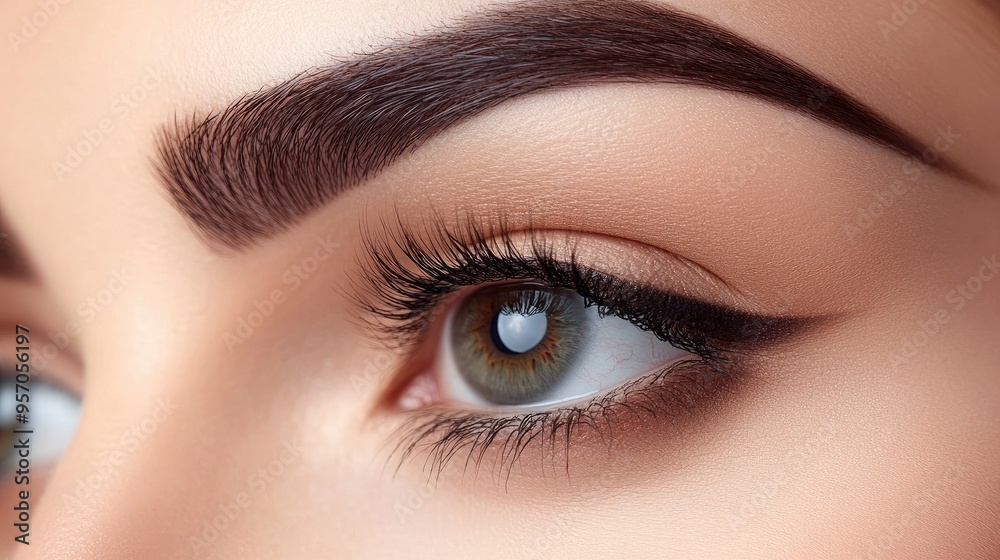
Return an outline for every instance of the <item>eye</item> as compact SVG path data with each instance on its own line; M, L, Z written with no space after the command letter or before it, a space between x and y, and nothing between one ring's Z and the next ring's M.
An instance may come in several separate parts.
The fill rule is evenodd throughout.
M18 460L17 450L13 447L18 437L14 430L31 430L30 439L31 466L43 468L55 465L61 457L72 439L79 421L82 406L79 398L71 392L33 375L26 394L23 389L18 390L15 378L7 373L0 375L0 402L5 403L0 414L0 445L0 470L7 472L16 468ZM17 395L29 395L29 405L28 423L23 424L18 421L16 407L11 404L17 402ZM13 367L1 371L15 371Z
M446 321L438 355L437 373L444 399L480 406L542 407L581 400L612 388L676 360L695 357L618 317L601 313L596 305L588 305L584 297L570 289L553 288L532 281L477 289L470 293L453 308Z
M579 434L591 430L627 431L659 425L656 420L689 414L730 385L747 376L760 352L803 331L823 318L762 315L711 303L673 291L690 286L720 288L706 279L712 273L703 269L684 280L656 272L659 259L670 259L676 271L688 270L695 265L665 252L596 236L583 248L577 233L523 230L514 235L503 220L495 227L471 220L465 229L451 230L441 222L415 232L400 222L397 230L383 222L383 232L367 232L366 253L359 260L363 272L353 296L371 333L401 358L396 377L380 402L387 412L402 412L392 447L399 468L416 454L426 454L425 468L438 472L455 457L466 455L465 465L491 460L499 462L499 473L512 467L531 445L566 458ZM607 441L603 432L584 441ZM587 260L608 266L603 271Z

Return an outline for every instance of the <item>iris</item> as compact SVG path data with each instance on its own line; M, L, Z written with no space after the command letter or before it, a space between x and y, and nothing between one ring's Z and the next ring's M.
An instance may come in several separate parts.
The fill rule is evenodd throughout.
M477 394L489 402L507 405L525 404L542 398L568 374L579 355L586 334L585 298L570 290L553 288L531 283L521 283L483 289L469 296L457 309L451 334L456 363L460 373Z

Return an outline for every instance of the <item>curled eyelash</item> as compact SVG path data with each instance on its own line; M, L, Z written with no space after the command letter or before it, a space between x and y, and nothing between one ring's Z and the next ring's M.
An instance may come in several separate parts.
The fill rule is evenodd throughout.
M458 233L446 228L442 220L435 220L421 228L422 235L402 225L397 218L395 227L383 219L380 230L365 229L365 251L360 263L364 272L361 283L355 283L355 301L374 318L366 324L385 346L399 348L411 346L423 335L436 307L447 296L462 287L508 280L543 280L566 275L567 267L576 268L574 256L566 264L555 259L551 244L543 242L537 232L528 231L531 236L531 251L526 255L517 248L504 222L489 227L470 217Z
M529 236L530 244L526 252L519 248L503 219L493 226L468 216L457 232L450 229L439 218L427 224L417 233L399 222L394 226L383 220L379 230L365 229L365 250L359 264L364 273L353 285L353 301L370 316L363 322L383 345L397 349L413 346L423 336L439 305L448 295L463 287L507 281L538 281L552 287L571 289L583 296L587 305L597 305L602 316L615 315L677 347L705 357L741 351L736 347L769 344L794 331L798 320L781 317L765 317L713 305L614 277L578 263L574 238L566 237L563 241L568 247L568 258L561 260L556 256L556 243L543 231L524 228L519 232Z
M499 309L500 313L517 314L528 316L553 310L562 311L567 311L571 305L565 300L553 297L550 292L541 290L534 290L530 291L524 291L516 293L513 298L505 301L501 304Z
M603 438L620 415L649 420L686 411L740 377L738 359L797 330L798 319L765 317L713 305L612 276L579 263L573 236L562 237L564 260L557 257L555 233L524 229L529 243L518 244L503 219L491 226L470 217L456 231L445 226L443 220L435 220L416 231L406 228L397 217L396 225L383 221L379 230L366 230L361 282L355 284L355 302L368 313L365 324L376 338L389 348L404 349L419 345L449 295L464 287L509 281L530 281L578 292L589 306L597 306L601 316L614 315L695 356L625 384L586 403L547 410L510 414L461 411L439 405L409 413L409 420L392 439L399 442L390 456L398 457L396 470L419 453L426 453L428 472L439 474L459 454L465 455L465 466L475 465L477 472L486 457L494 457L493 465L508 474L528 445L538 442L555 454L562 441L568 461L570 436L586 428Z

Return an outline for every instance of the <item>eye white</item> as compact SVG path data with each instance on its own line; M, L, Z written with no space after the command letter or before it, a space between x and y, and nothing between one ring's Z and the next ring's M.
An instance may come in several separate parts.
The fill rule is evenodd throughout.
M5 426L14 426L14 429L30 429L32 464L44 465L53 464L59 460L72 439L79 421L81 410L81 403L75 395L51 384L32 379L29 389L29 423L21 424L16 421L16 409L14 405L16 392L15 382L12 377L4 376L0 379L0 402L5 403L0 421ZM0 450L0 457L5 458L0 464L0 470L6 471L16 465L17 457L8 449Z

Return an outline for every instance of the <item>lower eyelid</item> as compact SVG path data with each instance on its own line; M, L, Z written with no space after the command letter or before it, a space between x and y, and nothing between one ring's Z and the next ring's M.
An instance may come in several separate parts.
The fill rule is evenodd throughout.
M564 461L566 470L571 468L569 456L573 448L593 442L605 444L616 438L637 436L636 431L697 418L700 409L724 388L738 381L742 375L702 360L692 360L675 364L661 371L638 378L577 406L526 412L507 416L458 410L445 406L435 406L416 411L400 413L403 422L391 437L392 450L387 459L388 466L398 471L410 464L422 465L430 477L441 473L453 461L501 476L509 476L511 471L528 453L551 466L556 461Z

